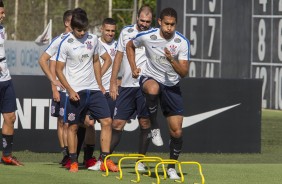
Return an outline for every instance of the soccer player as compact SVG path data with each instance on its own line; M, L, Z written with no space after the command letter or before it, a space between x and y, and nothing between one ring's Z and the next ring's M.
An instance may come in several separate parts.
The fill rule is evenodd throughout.
M113 18L107 18L103 20L101 30L102 35L99 39L99 41L101 45L107 52L110 56L113 62L116 52L116 47L117 43L114 39L116 30L116 22ZM100 61L102 66L101 71L102 79L102 83L105 89L106 93L104 94L107 100L109 108L111 113L111 117L113 117L114 110L115 106L115 100L112 99L109 94L110 83L110 79L112 70L112 63L108 64L100 57ZM101 162L100 158L94 166L87 168L90 170L100 170L102 161Z
M103 161L110 151L111 129L112 121L110 115L110 111L104 94L105 90L102 85L101 76L101 65L100 65L98 52L99 46L97 36L87 32L88 26L88 19L85 14L77 13L73 13L71 21L71 25L73 32L61 42L58 53L56 68L56 73L60 81L66 89L69 95L69 99L66 104L67 110L67 119L69 124L68 131L68 143L71 162L70 172L78 172L77 149L77 145L76 134L81 117L85 116L84 112L90 111L93 116L93 118L99 121L101 125L101 129L100 142L102 151L100 155ZM103 60L111 60L107 53L103 55ZM107 159L107 162L101 165L107 164L110 170L112 169L110 166L112 161ZM65 75L63 69L65 68ZM118 170L117 166L115 169Z
M63 33L59 36L53 39L51 43L47 48L43 54L41 56L39 60L39 63L43 71L51 82L53 97L51 107L51 116L59 118L57 120L57 125L58 137L60 145L62 149L63 157L62 161L60 163L64 166L66 163L69 156L67 142L67 123L64 124L64 119L63 121L64 113L64 103L66 98L66 91L63 90L64 88L61 84L56 78L55 68L56 66L56 57L57 51L59 47L60 42L68 35L71 30L70 24L72 15L72 10L68 10L64 12L63 17L63 21L65 29L64 33ZM48 64L48 60L49 62L49 67Z
M20 166L24 166L21 162L16 159L16 157L12 156L12 151L14 132L14 123L16 119L15 111L17 110L16 103L16 98L11 76L8 69L5 54L4 42L5 40L5 29L2 25L2 21L3 21L5 17L5 13L4 4L2 0L0 0L0 56L0 112L3 115L4 121L2 128L2 142L3 148L1 160L4 164Z
M119 38L117 47L117 51L114 62L113 67L111 79L110 90L110 94L113 99L117 99L116 103L115 112L113 119L113 125L111 147L111 153L119 143L122 133L124 127L127 121L136 113L138 118L140 127L139 142L139 148L138 152L141 154L145 154L148 148L150 139L149 140L151 130L149 118L149 115L145 106L145 100L142 94L139 84L139 79L132 78L131 70L127 58L127 53L125 49L128 41L136 36L139 32L149 30L152 22L152 10L149 6L145 5L139 9L137 19L137 23L133 25L127 26L121 31ZM144 67L147 60L144 47L139 47L136 51L135 55L137 63L140 68ZM160 129L155 129L157 130L152 130L154 136L152 139L153 143L159 146L163 145L162 139L160 135ZM122 77L121 88L118 94L117 81L116 79L120 68L122 72ZM145 169L143 164L138 166L140 171Z
M188 64L190 52L190 43L185 37L175 30L177 21L177 12L172 8L166 8L161 11L158 21L160 28L155 29L138 34L134 39L128 42L126 49L129 62L131 67L132 75L134 78L138 78L141 73L140 82L141 87L146 99L146 103L150 116L150 121L153 122L157 121L157 116L158 102L160 99L160 103L163 114L167 119L170 135L170 159L174 159L177 160L181 151L183 142L182 137L183 108L183 100L181 94L179 83L180 80L188 74ZM145 69L142 70L137 64L135 57L135 53L139 47L145 46L148 60ZM175 169L175 165L169 163L167 172L170 179L180 179Z

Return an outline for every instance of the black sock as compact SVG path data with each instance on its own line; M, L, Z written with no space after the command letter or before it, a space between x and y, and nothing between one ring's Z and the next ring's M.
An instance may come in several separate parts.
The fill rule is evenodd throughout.
M152 129L158 129L159 127L157 120L158 103L159 97L158 99L158 95L154 95L148 94L145 93L146 105L147 108L150 116L151 128Z
M68 146L64 146L62 152L64 157L65 156L69 156L69 153Z
M101 152L100 157L101 160L104 161L105 157L110 154L107 152Z
M182 137L176 138L175 138L171 136L170 142L169 147L170 145L170 159L172 159L177 160L181 152L183 140L182 141ZM174 164L170 164L169 163L168 168L175 168L175 165Z
M112 153L115 149L116 147L119 143L121 139L122 133L122 132L123 131L119 130L112 129L112 137L110 147L110 153Z
M147 151L150 141L150 137L149 136L151 128L150 130L150 128L144 129L140 128L139 141L139 154L143 154L145 155Z
M79 156L81 149L85 136L86 128L82 127L78 127L77 134L77 142L78 140L77 146L77 150L76 154L77 152L77 157Z
M95 145L91 145L87 144L84 148L84 159L85 161L91 159L93 155L95 147Z
M77 161L78 159L76 158L78 158L76 153L70 153L69 155L71 162L71 163L75 162L79 162Z
M12 153L13 139L13 135L8 135L2 134L3 152L3 156L10 156Z

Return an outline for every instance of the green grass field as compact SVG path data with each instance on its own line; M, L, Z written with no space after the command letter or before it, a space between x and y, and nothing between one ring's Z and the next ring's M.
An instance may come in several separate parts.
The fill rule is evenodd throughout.
M282 177L281 173L282 169L282 111L263 110L262 115L262 154L212 154L206 153L202 154L190 153L181 155L179 160L192 161L190 160L201 162L203 169L203 173L207 184L266 184L264 183L278 184L282 184ZM130 179L136 179L136 175L134 171L134 166L132 162L126 162L123 168L123 180L118 180L115 178L120 173L110 173L108 177L104 177L101 172L88 171L81 167L78 173L70 173L57 163L61 158L61 153L34 153L27 151L14 153L19 159L25 163L25 167L5 166L0 163L0 183L3 184L57 184L65 184L80 183L78 184L94 183L103 184L116 182L121 184L130 183ZM200 177L195 166L188 166L183 166L185 183L200 183ZM157 181L153 172L152 177L141 176L141 183L151 183ZM164 158L168 157L168 153L148 153L148 155L155 156L160 156ZM161 180L161 183L176 183L168 179L166 180ZM95 156L99 153L95 152Z

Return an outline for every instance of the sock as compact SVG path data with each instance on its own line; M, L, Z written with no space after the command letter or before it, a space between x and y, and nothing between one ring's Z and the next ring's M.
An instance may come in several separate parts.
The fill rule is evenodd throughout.
M65 156L69 156L69 153L68 146L64 146L62 152L64 157Z
M3 150L3 156L10 156L12 152L13 140L13 135L8 135L2 134L2 138Z
M151 128L152 129L158 129L159 127L157 120L158 103L158 95L154 95L148 94L145 93L146 105L147 108L150 116Z
M78 158L77 160L78 156L77 158L77 153L70 153L69 155L71 162L71 163L78 162Z
M79 156L81 149L82 145L84 141L85 136L86 128L82 127L78 127L77 136L78 141L77 146L77 153L76 151L77 155L78 156Z
M91 159L93 155L95 147L95 145L91 145L87 144L84 148L84 159L85 161Z
M107 152L101 152L100 157L101 160L104 161L105 157L110 154Z
M175 138L171 136L170 142L169 147L170 145L170 159L178 160L178 158L181 152L183 142L182 137L176 138ZM168 168L175 168L175 165L173 164L168 164Z
M150 130L150 128L144 129L140 128L139 139L139 154L143 154L145 155L147 151L150 141L150 137L149 136L151 128Z
M116 147L119 143L121 139L122 132L123 131L119 130L112 129L112 136L110 148L110 153L112 153L115 149Z

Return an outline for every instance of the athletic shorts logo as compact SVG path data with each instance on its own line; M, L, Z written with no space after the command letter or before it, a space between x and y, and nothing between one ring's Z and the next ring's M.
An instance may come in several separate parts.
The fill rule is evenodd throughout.
M75 114L73 113L69 113L68 116L68 120L70 121L74 121L75 119Z
M64 116L64 108L60 108L60 111L59 112L60 116Z
M51 106L51 114L54 114L55 112L55 106Z

